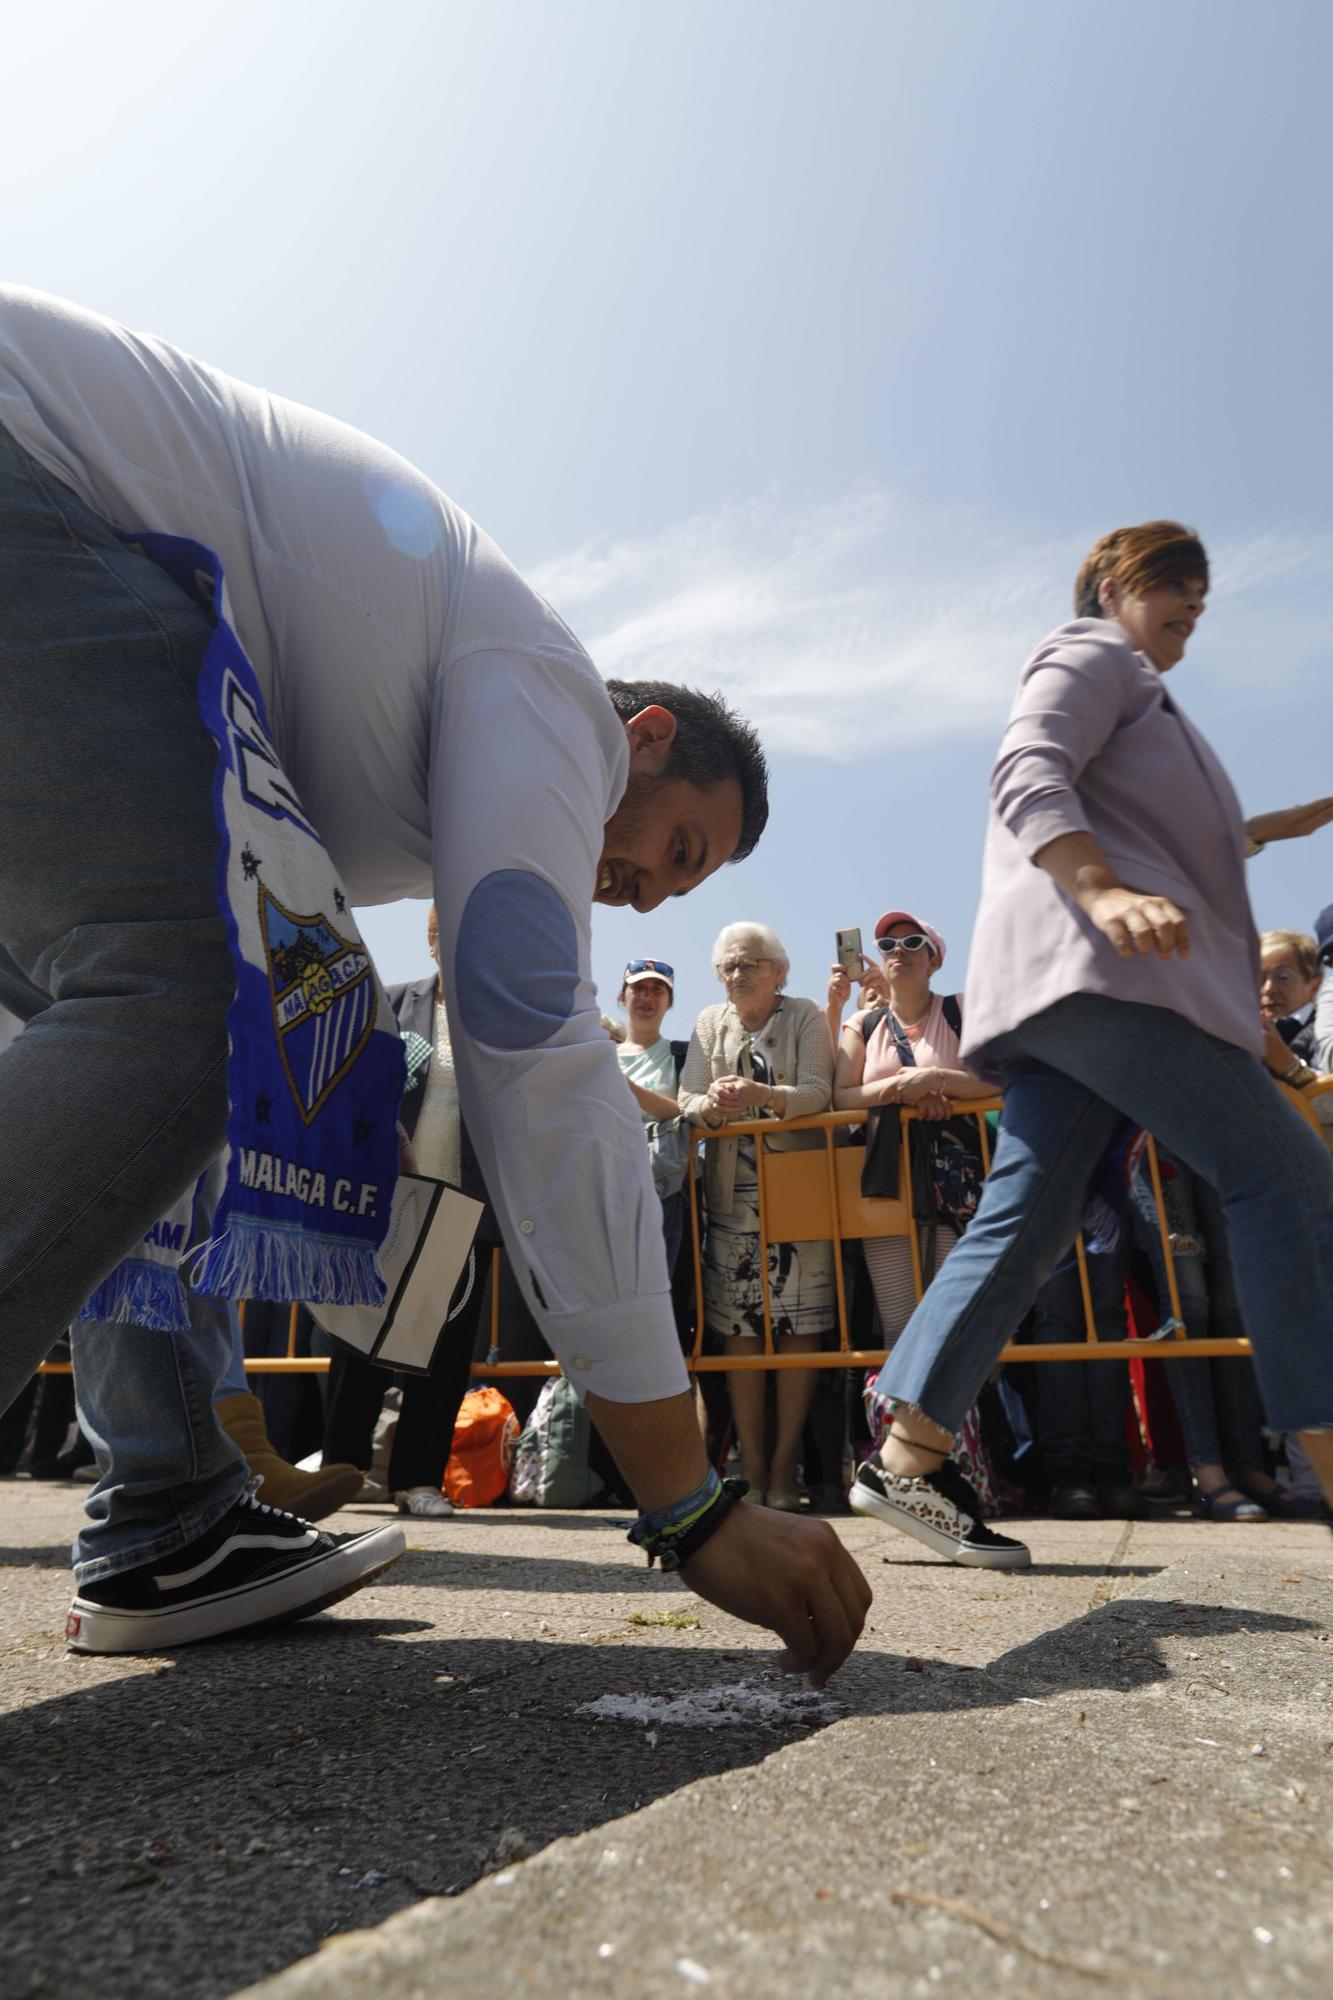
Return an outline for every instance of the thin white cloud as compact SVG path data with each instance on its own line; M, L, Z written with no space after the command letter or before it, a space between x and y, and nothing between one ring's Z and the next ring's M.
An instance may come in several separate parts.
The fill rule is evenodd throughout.
M756 721L772 747L847 763L885 751L994 734L1011 699L1017 668L1038 638L1068 614L1070 582L1089 536L1047 541L1021 537L962 509L927 509L868 484L830 502L803 504L772 494L668 525L653 535L586 546L540 566L531 579L579 633L603 673L631 678L657 677L720 688ZM1215 552L1215 597L1226 599L1226 631L1210 649L1216 670L1231 685L1254 677L1257 634L1264 632L1265 676L1304 681L1317 622L1303 593L1333 572L1333 540L1273 532Z

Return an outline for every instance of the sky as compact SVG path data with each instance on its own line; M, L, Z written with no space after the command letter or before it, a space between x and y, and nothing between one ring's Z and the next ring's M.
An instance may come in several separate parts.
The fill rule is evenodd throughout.
M1324 0L1124 0L1113 9L1084 0L468 0L64 3L7 15L0 191L3 272L162 336L239 376L352 421L405 453L481 523L567 619L606 674L663 676L721 690L760 725L772 761L772 823L754 857L652 915L598 911L593 966L608 1004L628 956L658 955L678 967L674 1034L717 996L709 949L725 922L767 921L791 953L791 990L823 996L835 931L901 905L938 926L950 944L941 988L962 987L976 903L989 764L1022 661L1066 615L1079 557L1106 528L1164 514L1195 525L1209 546L1215 588L1173 694L1216 744L1250 812L1333 791L1325 711L1333 536L1330 370L1333 11ZM1333 896L1333 828L1250 863L1259 925L1304 927ZM363 912L363 929L386 980L425 973L424 905Z

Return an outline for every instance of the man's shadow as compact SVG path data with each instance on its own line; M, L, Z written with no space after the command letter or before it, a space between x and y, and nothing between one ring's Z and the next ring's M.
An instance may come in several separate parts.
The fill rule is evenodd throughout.
M32 2000L60 1991L71 1951L95 1955L103 2000L215 2000L315 1949L330 1932L368 1925L429 1894L450 1894L564 1835L579 1834L696 1781L750 1766L824 1724L803 1700L778 1708L777 1718L703 1727L596 1720L587 1705L615 1692L662 1702L741 1681L778 1697L794 1686L771 1671L771 1655L668 1640L668 1625L635 1628L586 1644L449 1635L414 1617L358 1617L348 1609L335 1619L293 1624L146 1659L138 1675L90 1684L14 1711L0 1722L0 1765L6 1772L9 1897L0 1928L8 2000ZM993 1710L1074 1689L1127 1691L1169 1677L1162 1644L1174 1636L1223 1638L1313 1630L1301 1617L1121 1598L978 1669L895 1653L857 1653L833 1682L828 1717ZM657 1598L661 1613L710 1615L684 1595ZM568 1591L574 1564L548 1581Z

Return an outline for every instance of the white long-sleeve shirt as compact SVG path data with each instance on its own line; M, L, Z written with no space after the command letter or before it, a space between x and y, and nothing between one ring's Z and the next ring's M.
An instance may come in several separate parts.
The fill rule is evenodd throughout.
M602 1028L590 965L590 914L604 827L628 780L627 738L598 675L576 639L477 526L404 459L345 424L232 379L161 342L40 293L0 285L0 426L114 528L188 535L215 550L224 565L234 624L259 677L282 762L355 904L434 895L462 1105L508 1246L547 1338L577 1389L628 1402L675 1394L687 1385L669 1301L660 1220L637 1111Z

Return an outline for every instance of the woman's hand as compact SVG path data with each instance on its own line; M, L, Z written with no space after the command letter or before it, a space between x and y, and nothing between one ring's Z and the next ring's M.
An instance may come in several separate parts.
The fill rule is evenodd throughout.
M1284 1076L1298 1060L1289 1046L1273 1025L1265 1025L1262 1061L1270 1071L1280 1077Z
M752 1110L762 1110L770 1104L773 1095L769 1085L737 1075L726 1075L715 1080L709 1090L707 1100L709 1106L725 1117L735 1117Z
M1149 894L1122 886L1102 888L1081 901L1084 912L1124 958L1156 954L1163 961L1177 955L1182 959L1190 957L1189 921L1175 903L1165 896Z
M899 1101L911 1106L920 1117L931 1120L943 1119L952 1115L952 1104L944 1088L942 1071L935 1065L900 1072L904 1081Z
M871 1005L891 1005L892 995L882 969L868 960L863 959L863 970L860 980L858 1006L863 1009Z
M1246 821L1245 830L1250 840L1260 844L1306 836L1333 822L1333 797L1327 797L1307 804L1258 815Z
M836 1007L840 1012L844 1010L851 996L852 982L850 976L839 962L830 968L828 983L828 1004L830 1008Z
M869 1004L886 1002L889 998L887 985L879 968L862 953L861 970L856 976L859 989L857 1000L857 1010L865 1009ZM842 1012L851 997L852 979L840 963L830 968L828 988L828 1004Z
M909 1106L921 1117L932 1120L946 1118L951 1114L952 1107L943 1083L943 1073L938 1067L931 1065L902 1072L903 1082L900 1101Z
M1184 914L1169 898L1123 886L1094 836L1084 831L1061 835L1038 850L1033 859L1082 910L1122 956L1189 957L1190 948L1188 924Z

